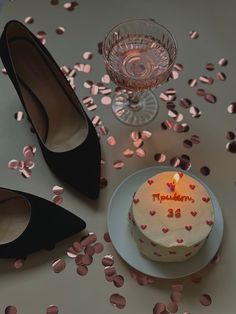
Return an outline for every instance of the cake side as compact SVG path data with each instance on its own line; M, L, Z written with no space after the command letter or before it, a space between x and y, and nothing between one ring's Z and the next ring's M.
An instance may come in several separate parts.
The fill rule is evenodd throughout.
M212 228L214 220L214 213L213 206L208 193L204 186L187 174L183 174L173 190L170 189L168 184L173 181L173 176L177 173L173 171L160 173L146 181L138 190L134 196L129 214L131 231L141 253L148 257L149 259L168 262L175 261L183 261L195 255L203 245Z

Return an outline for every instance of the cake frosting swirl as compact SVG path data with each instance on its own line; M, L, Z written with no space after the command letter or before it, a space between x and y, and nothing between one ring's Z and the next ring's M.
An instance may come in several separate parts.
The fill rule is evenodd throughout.
M174 262L187 260L196 254L200 249L206 240L212 228L214 221L214 208L207 189L198 181L189 175L181 172L177 173L174 171L166 171L158 174L149 179L138 189L133 198L129 214L130 225L131 231L141 253L151 260L167 262ZM179 178L179 182L173 185L173 179L177 174Z

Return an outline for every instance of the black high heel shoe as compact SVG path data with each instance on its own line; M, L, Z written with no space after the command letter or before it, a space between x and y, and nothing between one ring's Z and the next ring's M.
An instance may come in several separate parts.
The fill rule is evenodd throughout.
M53 203L39 197L23 192L2 188L0 188L0 258L23 258L32 253L41 249L52 249L56 242L63 240L63 239L83 230L86 226L86 224L83 220L59 206Z
M81 104L66 78L47 50L35 36L21 23L17 21L9 21L5 27L0 40L0 56L10 78L15 88L38 138L45 160L54 173L92 199L96 199L99 195L100 175L100 163L101 157L100 146L97 134L90 120L83 109Z

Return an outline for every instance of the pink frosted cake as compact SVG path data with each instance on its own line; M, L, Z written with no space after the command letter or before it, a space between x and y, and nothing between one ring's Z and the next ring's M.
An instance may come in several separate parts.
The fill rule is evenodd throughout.
M156 175L145 182L137 191L133 197L129 216L131 232L137 244L139 251L150 260L168 262L184 261L195 255L200 249L206 240L212 228L214 220L214 209L209 195L205 187L199 182L190 176L180 172L166 171Z

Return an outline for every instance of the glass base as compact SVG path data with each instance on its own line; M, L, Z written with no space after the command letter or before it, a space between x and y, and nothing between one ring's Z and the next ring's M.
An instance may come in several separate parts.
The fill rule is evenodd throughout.
M139 102L137 103L130 104L129 97L128 99L128 94L123 93L119 94L116 94L112 101L112 108L113 112L119 121L130 126L141 126L145 125L149 123L154 119L158 112L159 108L157 98L153 92L149 91L142 93L139 97Z

